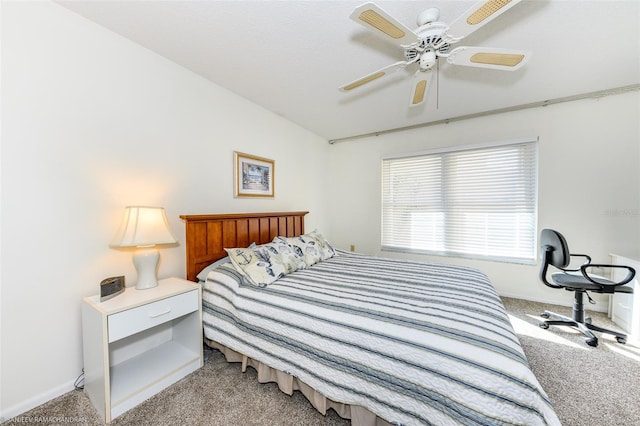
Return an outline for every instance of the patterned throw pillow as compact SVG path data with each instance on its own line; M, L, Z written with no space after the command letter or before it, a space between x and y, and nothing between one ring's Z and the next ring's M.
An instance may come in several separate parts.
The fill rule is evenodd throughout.
M335 249L331 246L327 240L316 230L313 231L307 234L309 237L313 238L317 241L321 251L322 256L322 260L325 260L334 257L336 253Z
M274 259L270 259L268 252L259 246L252 248L233 248L229 249L225 248L233 265L239 273L243 274L250 284L260 287L265 287L285 275L285 267L283 263Z
M199 273L197 274L198 282L202 282L206 281L207 275L208 277L209 272L230 261L228 256L214 262L205 268ZM256 243L251 243L248 248L252 248L256 247ZM238 271L241 275L245 276L242 271Z
M269 252L270 259L274 259L284 265L287 274L307 268L306 264L302 257L298 255L288 243L279 237L275 237L271 243L261 245Z
M318 263L322 258L322 254L317 240L307 235L300 235L302 236L285 238L286 237L275 237L281 240L288 244L298 257L302 258L307 266L308 267Z

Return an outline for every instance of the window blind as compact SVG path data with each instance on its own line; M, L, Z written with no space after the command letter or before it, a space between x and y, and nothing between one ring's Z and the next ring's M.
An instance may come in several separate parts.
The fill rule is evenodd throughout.
M537 144L535 139L491 146L427 153L414 156L382 159L382 249L478 258L520 263L534 263L536 254L537 218Z

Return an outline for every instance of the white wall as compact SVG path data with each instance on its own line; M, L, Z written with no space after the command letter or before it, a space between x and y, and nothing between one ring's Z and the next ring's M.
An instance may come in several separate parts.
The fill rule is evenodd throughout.
M99 281L108 276L125 274L129 285L136 279L130 252L108 249L126 204L164 205L179 246L161 249L160 277L185 275L183 223L177 218L181 214L256 211L310 210L306 225L329 231L324 212L326 188L321 177L327 169L329 146L325 140L237 96L55 4L47 2L2 2L2 183L1 355L0 422L71 389L82 368L80 298L97 293ZM275 199L233 199L233 150L275 159Z
M538 229L553 228L564 234L572 251L591 254L595 261L608 264L610 252L623 253L638 258L640 254L640 95L638 91L596 99L591 99L449 123L333 144L330 153L331 186L342 190L332 191L329 201L331 206L332 242L346 250L353 243L358 251L375 255L404 256L398 253L380 252L381 224L381 158L390 154L417 152L434 148L539 136L539 172ZM569 305L572 301L572 293L546 288L537 278L538 266L533 266L418 255L403 255L410 258L432 261L464 264L477 267L486 272L502 295ZM599 297L596 310L607 310L607 297Z
M573 249L594 254L594 258L606 260L610 250L640 257L640 163L639 96L638 92L464 121L329 146L326 141L214 85L176 65L50 2L0 2L2 25L1 270L0 422L70 389L82 366L80 298L97 292L101 278L124 274L130 283L136 279L129 252L109 249L107 245L115 232L125 204L163 205L180 246L161 250L160 276L184 275L184 232L178 214L253 211L309 210L307 228L319 227L341 249L355 243L357 251L380 254L380 162L382 155L535 135L540 137L539 227L554 227L566 235ZM232 193L232 153L235 149L276 160L276 196L274 200L234 199ZM502 294L569 303L572 295L547 289L536 280L537 267L414 256L420 259L465 263L486 270Z

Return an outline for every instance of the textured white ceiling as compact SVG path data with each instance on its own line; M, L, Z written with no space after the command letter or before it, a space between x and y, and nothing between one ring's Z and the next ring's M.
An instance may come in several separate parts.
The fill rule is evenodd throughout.
M409 74L404 70L348 93L340 92L337 87L404 58L402 49L351 20L349 14L362 1L154 1L93 1L72 0L58 3L115 32L274 112L327 139L334 139L424 123L497 109L640 84L640 1L525 0L463 40L459 45L501 47L532 51L531 60L516 73L456 66L440 61L437 88L423 106L408 108L411 85ZM439 7L441 21L450 23L477 1L417 0L413 1L380 1L374 2L410 28L416 28L416 16L427 7Z

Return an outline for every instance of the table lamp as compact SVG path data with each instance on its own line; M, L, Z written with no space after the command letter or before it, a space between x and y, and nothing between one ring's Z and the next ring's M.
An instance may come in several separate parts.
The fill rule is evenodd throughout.
M170 231L164 208L160 207L128 206L125 210L121 225L109 247L138 247L133 256L133 261L137 274L136 289L140 290L152 288L158 286L157 275L157 270L159 258L159 253L154 245L176 243L177 241Z

